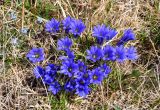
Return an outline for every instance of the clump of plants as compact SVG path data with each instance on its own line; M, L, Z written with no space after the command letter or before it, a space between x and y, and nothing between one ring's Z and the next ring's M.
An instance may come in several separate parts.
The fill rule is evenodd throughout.
M45 60L45 56L44 49L39 47L34 47L27 53L26 57L33 63L37 66L33 70L35 77L42 80L44 84L48 87L48 91L51 91L54 95L64 91L68 93L72 93L76 94L81 97L85 97L92 91L91 86L95 84L100 85L103 81L111 73L112 69L110 66L111 62L117 62L121 63L127 60L137 60L137 53L135 47L132 46L128 47L125 46L126 42L131 40L135 40L135 35L131 29L126 29L123 34L119 41L113 44L112 41L113 38L119 34L115 29L108 27L104 24L94 26L92 31L92 35L96 41L96 43L92 45L85 49L81 49L80 44L80 40L81 34L85 31L86 27L82 20L76 19L69 16L60 22L53 18L45 24L45 31L51 34L57 35L58 33L59 38L57 41L56 54L57 52L58 57L55 61L59 61L55 64L49 63L44 67L40 66L38 62ZM74 50L73 45L79 46L77 48L82 52L76 52L78 49Z

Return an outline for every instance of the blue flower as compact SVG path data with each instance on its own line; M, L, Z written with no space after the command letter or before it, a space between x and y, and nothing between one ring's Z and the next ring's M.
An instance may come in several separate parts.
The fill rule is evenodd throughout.
M44 54L44 49L42 48L32 48L32 50L30 50L26 56L28 58L29 58L30 61L34 63L42 61L45 59Z
M65 18L62 22L63 26L63 30L64 29L67 34L71 28L70 27L70 26L74 19L69 16Z
M89 93L91 90L88 86L78 86L80 87L76 88L76 90L75 94L79 95L81 97L86 97Z
M10 14L10 18L13 20L16 20L17 18L17 16L15 12L11 12Z
M90 84L90 80L91 78L89 72L90 74L90 70L86 70L82 72L78 72L77 77L77 79L83 79L84 80L86 84Z
M101 49L96 46L91 46L90 50L87 50L87 57L86 58L94 62L95 62L101 59L102 55L102 53Z
M55 76L49 74L45 74L43 78L44 83L49 85L55 80Z
M18 46L19 44L18 38L11 38L11 39L10 43L15 46Z
M105 76L106 78L111 71L111 68L105 64L103 64L99 67L97 68L104 74L104 78Z
M72 45L72 40L70 38L67 37L59 39L57 43L58 47L57 49L60 50L68 51Z
M108 31L105 37L107 39L105 40L110 40L117 35L118 32L116 30L109 27L107 27L107 31Z
M93 33L92 34L95 38L96 36L97 43L102 44L104 40L106 35L107 35L108 31L105 25L103 23L102 25L98 25L93 27Z
M95 36L98 44L102 44L104 41L105 40L109 40L113 38L117 33L117 31L116 30L109 27L107 27L103 24L101 25L94 26L92 36L93 34L94 38Z
M74 59L75 57L74 52L70 50L68 50L66 51L66 55L67 55L69 59Z
M109 45L106 45L103 49L103 60L112 60L112 61L116 59L115 52L116 52L115 48Z
M58 93L61 89L61 85L56 81L54 83L50 84L48 90L52 92L54 95Z
M86 72L87 66L83 63L85 62L83 62L79 60L78 59L77 65L78 63L79 72Z
M37 22L41 24L43 21L44 20L40 17L38 17L37 20Z
M74 60L75 57L74 52L69 49L67 50L65 51L67 52L65 52L67 56L60 56L59 59L62 60L70 59Z
M46 84L50 84L54 81L57 74L57 72L59 68L59 67L53 64L48 64L45 68L45 74L43 79Z
M120 45L122 45L127 42L131 40L135 40L135 35L131 29L126 29L128 30L125 30L123 35L119 42L117 43L118 47Z
M127 59L132 60L136 60L138 57L136 49L132 46L128 48L127 49L127 54L126 52Z
M80 36L83 31L84 31L86 27L82 21L83 20L76 20L76 19L72 21L70 25L70 30L68 31L74 35L74 37L76 37Z
M59 31L60 22L53 18L51 20L46 23L45 28L46 31L52 33L57 33L55 32Z
M57 72L58 68L59 67L53 64L48 64L45 69L45 72L50 75L55 75Z
M76 83L75 79L71 79L66 83L65 83L64 87L67 92L71 92L75 90Z
M99 45L103 44L104 40L104 38L96 38L98 44L101 44Z
M76 87L82 86L86 86L90 84L90 83L83 78L84 77L80 77L76 79Z
M36 66L33 70L33 72L34 74L37 79L41 77L43 77L44 73L45 73L43 68L39 66Z
M78 69L77 63L76 65L75 62L71 59L67 59L63 61L62 64L61 68L60 69L60 73L62 73L69 76L70 77L74 76L76 73L77 75Z
M89 71L85 71L87 72L83 72L81 75L81 76L86 82L87 83L89 84L91 79L91 77L89 73L91 72Z
M90 72L90 76L91 78L90 83L97 84L101 84L102 80L103 82L104 75L101 71L100 72L98 68L96 68L94 69Z
M26 27L22 27L24 28L21 28L20 32L23 34L27 34L29 29Z
M119 45L121 46L117 46L116 49L116 60L119 62L124 62L122 61L126 60L126 50L123 45Z

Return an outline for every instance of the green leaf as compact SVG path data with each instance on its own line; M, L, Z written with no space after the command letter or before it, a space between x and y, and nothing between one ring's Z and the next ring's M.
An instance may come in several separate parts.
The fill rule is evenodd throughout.
M114 109L117 110L121 110L121 108L117 106L115 106Z
M139 70L132 70L132 72L131 76L134 77L138 78L141 74L140 74Z

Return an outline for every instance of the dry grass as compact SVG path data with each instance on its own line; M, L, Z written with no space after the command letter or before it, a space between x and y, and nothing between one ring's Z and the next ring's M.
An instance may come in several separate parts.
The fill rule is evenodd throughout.
M46 96L44 88L42 88L42 86L35 88L36 87L35 84L32 84L33 82L35 83L34 79L35 78L31 76L31 72L32 73L29 69L28 71L24 69L20 68L18 68L18 65L14 65L14 68L12 65L10 70L8 70L7 75L2 75L4 76L0 78L2 79L0 86L1 90L0 95L1 96L0 101L1 99L0 104L1 105L0 108L2 110L9 110L11 109L15 110L38 109L43 109L47 110L50 109L49 102L48 98L43 96ZM27 81L26 79L27 77Z
M51 2L56 9L52 10L51 15L59 19L63 19L65 16L70 15L74 17L83 19L88 27L83 37L91 30L93 25L104 22L112 27L116 28L120 32L127 28L132 28L137 35L137 39L132 45L135 45L139 48L139 52L140 56L139 60L133 63L127 62L124 64L114 64L113 67L115 68L109 78L104 82L102 86L98 87L89 95L87 99L82 99L78 97L74 99L74 102L65 104L67 108L73 110L134 110L160 110L160 64L159 55L160 51L154 43L152 36L150 36L150 28L152 25L148 18L146 21L147 16L157 16L156 20L157 24L160 20L160 9L158 13L157 9L156 4L160 3L159 1L145 0L88 0L89 1L83 0L78 1L76 0L58 0L56 1L48 0L46 1L42 1L44 7L47 2ZM0 27L2 24L2 32L0 35L2 42L0 50L2 59L0 62L0 109L3 110L27 110L25 109L34 110L41 110L39 109L47 110L51 109L49 98L46 96L49 94L46 90L43 84L39 83L33 76L32 71L33 66L25 59L25 55L29 48L33 46L41 46L45 48L47 54L49 46L48 44L51 43L54 47L54 40L50 40L48 37L43 43L38 39L35 40L33 37L37 31L42 30L44 26L38 25L35 21L37 15L35 10L38 3L33 3L33 9L29 10L22 8L24 7L20 4L15 5L14 1L10 4L2 6L0 6L0 10L2 17L2 23L0 20ZM145 30L146 35L147 39L147 43L141 44L139 33L141 30ZM16 47L10 44L10 39L15 36L19 39L21 47ZM10 20L8 15L13 10L17 13L18 17L16 21ZM30 27L29 35L22 35L19 30L23 27ZM44 65L51 56L48 56L48 59L42 64ZM133 74L133 70L137 70L135 74ZM44 17L44 21L46 21L45 15L41 17ZM117 36L115 40L119 38L121 36ZM126 45L131 45L130 42Z

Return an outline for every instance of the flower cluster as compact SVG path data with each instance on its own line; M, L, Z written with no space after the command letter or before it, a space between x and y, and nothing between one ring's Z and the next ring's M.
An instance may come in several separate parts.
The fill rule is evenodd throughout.
M128 59L129 60L135 60L137 59L137 55L136 50L133 46L126 48L122 45L114 47L110 45L106 45L103 49L96 46L91 46L89 51L88 49L87 52L87 57L86 57L87 59L93 61L91 62L96 62L101 60L102 59L104 61L115 61L122 62Z
M76 37L80 36L83 31L84 31L86 27L82 21L82 20L72 18L70 16L66 17L62 22L63 28L64 29L66 33L70 33L74 35L74 37ZM60 25L61 23L55 19L53 17L50 22L49 20L48 23L47 21L45 28L46 26L46 31L52 33L57 33L60 29Z
M82 20L75 19L68 16L61 22L55 19L54 18L47 22L45 28L47 32L56 34L57 33L65 32L68 35L58 39L57 44L57 50L60 54L58 60L61 62L58 64L52 64L50 63L44 68L40 66L36 66L33 71L34 74L37 79L41 78L43 82L47 85L48 85L48 90L52 92L54 94L56 94L63 90L64 91L74 93L82 97L85 97L90 93L91 89L91 85L96 84L101 84L104 79L108 77L109 73L111 73L111 69L109 66L109 62L113 62L116 61L121 63L125 61L126 60L135 60L138 58L136 50L133 46L127 47L126 48L124 44L130 40L135 40L135 36L132 30L130 29L125 30L123 36L115 46L109 44L103 47L103 43L110 40L114 38L118 33L115 29L110 28L103 24L101 25L94 26L92 33L92 36L95 37L98 44L92 45L88 50L84 51L84 59L77 59L74 49L72 48L74 44L73 41L78 39L72 39L72 35L76 38L78 38L82 33L85 29L86 27L82 21ZM28 52L27 57L31 62L35 63L43 61L45 59L44 50L41 48L34 48Z

